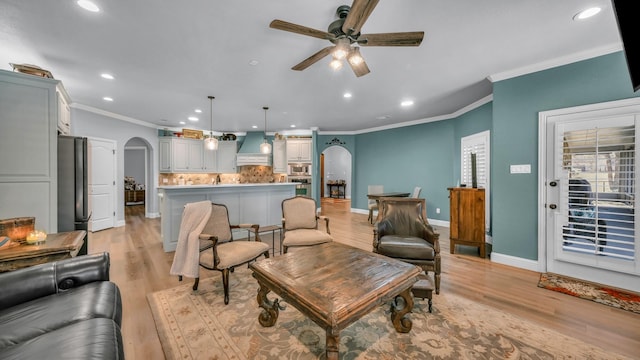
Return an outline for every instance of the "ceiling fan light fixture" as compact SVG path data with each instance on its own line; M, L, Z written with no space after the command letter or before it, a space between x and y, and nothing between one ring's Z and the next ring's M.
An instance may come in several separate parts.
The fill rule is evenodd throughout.
M212 107L213 99L216 97L212 96L207 96L210 100L211 125L209 138L205 139L205 145L208 150L217 150L218 146L218 139L214 137L213 132L213 116Z
M335 47L332 53L333 57L336 59L340 60L345 59L349 52L350 43L348 39L344 38L342 38L337 40Z
M338 59L334 58L330 63L330 67L334 70L336 71L341 69L342 67L342 61Z
M271 144L268 142L267 137L266 130L267 132L267 111L269 108L265 106L263 108L265 115L265 126L263 143L260 146L260 152L264 154L270 154L271 152Z
M353 47L349 53L347 60L351 65L356 66L362 64L364 60L361 55L359 49L359 47Z

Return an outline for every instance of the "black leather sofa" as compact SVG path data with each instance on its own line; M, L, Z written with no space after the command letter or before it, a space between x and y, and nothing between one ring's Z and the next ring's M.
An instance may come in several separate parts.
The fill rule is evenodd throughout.
M121 333L122 309L121 296L117 285L109 280L110 257L108 253L81 256L34 266L0 274L0 359L124 359L123 343Z

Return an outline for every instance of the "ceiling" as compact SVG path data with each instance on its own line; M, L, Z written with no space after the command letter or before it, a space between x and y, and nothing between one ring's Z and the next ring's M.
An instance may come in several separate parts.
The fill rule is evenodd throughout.
M271 20L278 19L324 31L336 17L335 12L339 5L351 5L351 0L303 0L275 1L253 0L220 1L208 0L170 1L145 0L125 1L93 0L102 10L95 14L78 7L75 0L0 0L0 69L13 70L9 64L33 64L50 71L55 78L62 81L75 107L149 123L159 127L209 130L211 126L209 95L213 95L213 129L226 132L263 131L267 106L268 131L317 128L320 132L355 133L448 116L492 94L491 80L505 78L620 50L622 46L610 0L456 0L381 0L361 29L363 33L425 31L425 37L420 47L362 47L361 52L371 70L370 74L357 78L347 65L337 72L329 69L330 56L300 72L291 70L293 66L331 43L325 40L269 28ZM573 15L594 4L603 7L601 14L587 20L573 21ZM414 106L400 107L403 100L413 100ZM104 80L100 73L113 74L115 80ZM186 120L190 116L198 116L198 122ZM352 98L343 98L344 92L351 92ZM112 97L114 102L103 101L104 96Z

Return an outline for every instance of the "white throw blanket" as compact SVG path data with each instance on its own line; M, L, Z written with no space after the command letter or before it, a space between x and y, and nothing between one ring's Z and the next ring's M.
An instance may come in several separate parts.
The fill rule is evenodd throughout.
M195 278L199 278L199 236L209 219L212 209L212 205L210 201L202 201L200 202L189 203L185 205L180 226L178 241L170 273L172 275L185 276Z

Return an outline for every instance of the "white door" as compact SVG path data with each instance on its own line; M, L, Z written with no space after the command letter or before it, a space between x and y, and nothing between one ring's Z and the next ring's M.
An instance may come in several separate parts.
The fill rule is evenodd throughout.
M565 113L558 111L540 119L545 121L546 146L543 151L545 174L545 210L544 221L545 251L546 271L561 274L636 291L640 290L640 267L638 243L635 236L640 232L634 215L638 207L636 183L638 179L636 150L639 141L636 135L640 120L640 106L622 108L616 107L591 111L568 109Z
M97 231L113 227L115 225L116 163L115 151L116 147L116 141L89 138L89 153L90 159L89 182L89 205L91 209L91 218L89 226L89 231Z

